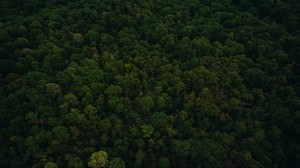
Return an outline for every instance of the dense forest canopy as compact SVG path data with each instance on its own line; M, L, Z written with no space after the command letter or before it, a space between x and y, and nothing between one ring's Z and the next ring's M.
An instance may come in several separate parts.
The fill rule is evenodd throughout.
M0 161L1 167L43 167L47 168L64 167L76 168L85 167L133 168L142 167L164 168L173 167L222 167L226 168L241 167L297 167L300 163L300 119L299 78L300 30L300 4L298 0L150 0L133 1L129 0L1 0L0 5Z

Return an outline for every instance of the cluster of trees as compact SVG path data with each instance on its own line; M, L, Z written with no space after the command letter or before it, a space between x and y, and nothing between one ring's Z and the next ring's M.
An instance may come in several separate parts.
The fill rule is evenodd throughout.
M299 125L300 119L299 78L300 30L300 3L296 0L241 0L200 0L163 0L138 1L124 0L61 0L38 1L1 0L0 5L0 109L0 165L4 167L43 167L47 168L60 167L108 167L112 168L133 167L263 167L297 167L300 163Z

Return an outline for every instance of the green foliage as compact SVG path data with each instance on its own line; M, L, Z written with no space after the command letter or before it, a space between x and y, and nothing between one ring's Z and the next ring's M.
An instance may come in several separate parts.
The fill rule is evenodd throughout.
M169 168L170 166L170 162L168 158L166 157L161 157L159 158L158 167L161 168Z
M161 112L155 112L157 113L153 113L150 117L150 121L152 126L157 129L163 129L164 126L168 123L169 119L167 115L165 113Z
M65 156L67 157L65 158L68 163L68 167L71 168L82 168L84 167L83 162L79 157L70 155L69 154Z
M108 158L108 154L104 151L101 151L93 153L89 159L88 164L89 167L94 168L104 168L108 166L109 162Z
M52 130L54 138L59 141L63 143L64 143L68 142L69 138L69 133L67 128L63 126L58 126L54 128L52 129L54 130Z
M61 89L59 85L54 83L49 83L45 85L46 87L47 92L50 96L55 97L57 97L62 95L62 93Z
M200 145L195 147L197 148L198 147L197 151L202 153L198 154L199 155L200 155L199 159L202 160L204 168L205 167L209 167L212 165L214 165L214 167L221 167L221 162L225 157L224 148L219 144L218 143L211 140L204 140L199 142L195 145Z
M141 150L140 150L135 154L136 162L137 166L141 166L143 161L145 157L145 153Z
M121 158L113 158L110 162L109 164L109 168L126 168L125 163Z
M29 40L23 37L20 37L16 39L15 43L15 47L18 48L23 48L30 47L30 42L28 41Z
M44 167L45 168L58 168L57 164L56 164L52 162L47 162Z
M84 37L80 34L74 34L73 36L73 40L74 44L78 46L82 46L82 45L84 41Z
M154 128L150 125L142 125L141 127L142 131L141 129L142 133L141 131L142 134L142 137L145 138L150 138L154 131Z
M141 109L142 114L143 113L147 113L151 111L150 110L154 107L154 102L152 97L148 96L145 96L141 97L138 101L139 105Z
M70 93L64 96L65 103L66 102L72 106L74 106L78 105L78 100L77 96L71 93Z
M247 0L218 1L174 0L155 1L61 0L40 1L36 0L1 0L0 5L0 120L0 167L171 167L298 167L300 150L299 139L299 89L299 55L300 51L299 20L299 2L295 0L286 1L270 0L251 1ZM98 148L104 151L95 152Z

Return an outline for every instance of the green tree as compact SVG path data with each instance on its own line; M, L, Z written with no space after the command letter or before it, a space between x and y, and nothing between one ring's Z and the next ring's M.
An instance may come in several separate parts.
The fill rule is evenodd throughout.
M52 129L54 130L52 130L54 138L60 142L64 143L68 142L69 138L69 133L67 128L63 126L58 126L54 128Z
M153 114L150 117L150 121L152 126L157 129L161 129L168 123L169 119L169 118L165 113L161 112L157 112Z
M47 93L51 96L54 97L58 97L62 95L62 93L61 89L59 85L54 83L48 83L44 86L46 86Z
M158 164L158 168L169 168L170 166L170 162L168 158L163 156L159 158Z
M150 125L143 125L141 126L142 132L142 137L146 138L150 138L152 135L154 131L154 128Z
M66 101L70 106L75 107L79 104L77 96L71 93L70 93L64 96L65 103Z
M82 168L84 167L83 162L79 157L68 154L67 154L65 158L66 162L67 160L68 166L70 168Z
M135 154L135 157L137 166L141 166L143 161L145 157L145 155L144 151L140 150Z
M84 37L80 34L74 34L73 37L73 43L77 46L79 47L83 45L84 41Z
M53 162L47 162L44 167L45 168L58 168L57 164Z
M139 107L140 105L141 111L142 113L146 113L150 112L150 111L154 106L154 102L152 97L145 95L147 96L144 96L138 99Z
M107 152L103 151L101 151L93 153L89 159L88 164L89 167L94 168L103 168L107 167L109 163L108 156Z
M29 48L31 45L28 39L27 39L23 37L19 37L15 42L15 47L18 48Z
M124 159L118 158L114 158L110 161L109 166L109 168L126 168L125 163L123 160Z

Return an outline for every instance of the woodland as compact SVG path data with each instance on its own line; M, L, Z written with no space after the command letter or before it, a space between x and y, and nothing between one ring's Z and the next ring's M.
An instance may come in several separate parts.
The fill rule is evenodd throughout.
M299 97L300 85L300 1L294 0L108 0L0 0L0 167L7 168L58 168L62 167L77 168L141 168L263 168L298 167L300 163L300 101Z

